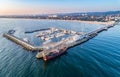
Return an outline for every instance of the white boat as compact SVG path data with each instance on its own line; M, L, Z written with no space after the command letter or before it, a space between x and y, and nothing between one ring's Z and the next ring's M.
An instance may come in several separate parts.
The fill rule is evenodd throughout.
M45 37L44 40L46 41L50 39L49 37Z
M43 42L43 44L47 44L47 43L51 42L51 39L48 40Z
M23 38L24 41L29 42L28 38Z

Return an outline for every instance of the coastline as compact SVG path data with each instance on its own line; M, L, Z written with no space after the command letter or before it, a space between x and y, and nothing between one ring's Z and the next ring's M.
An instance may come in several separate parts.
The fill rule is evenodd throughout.
M104 22L92 21L87 21L75 20L64 20L66 21L73 22L77 22L90 24L103 25L110 25L114 23L115 21Z
M87 21L75 20L65 20L55 19L32 19L34 20L50 20L61 21L74 22L78 22L83 23L90 24L103 25L110 25L114 23L115 21L102 22L94 21ZM33 18L2 18L5 19L31 19ZM0 19L1 19L1 18L0 17Z

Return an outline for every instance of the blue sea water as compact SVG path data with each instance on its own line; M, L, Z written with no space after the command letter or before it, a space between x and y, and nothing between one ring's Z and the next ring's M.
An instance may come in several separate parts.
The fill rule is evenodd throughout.
M40 59L35 59L36 52L31 52L24 49L20 46L3 37L2 34L6 32L11 29L17 30L16 31L15 35L20 38L26 37L26 36L35 44L39 41L35 39L33 39L34 35L25 35L24 32L26 31L39 29L51 27L59 28L63 28L68 30L72 30L80 32L84 26L85 32L89 32L103 26L104 25L86 24L78 22L59 21L55 20L43 20L23 19L0 19L0 77L120 77L120 25L116 25L115 27L111 28L110 29L99 34L94 38L80 45L78 45L67 50L67 52L61 56L53 60L46 62Z

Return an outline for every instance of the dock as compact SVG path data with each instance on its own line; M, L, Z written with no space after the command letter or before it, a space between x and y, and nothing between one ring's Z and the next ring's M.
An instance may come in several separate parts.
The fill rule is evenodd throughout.
M107 25L108 26L103 27L91 32L87 33L83 35L81 35L83 37L81 39L73 41L71 43L68 43L70 41L69 38L62 41L61 42L58 46L56 46L55 48L52 48L55 49L56 48L57 49L58 47L61 47L64 46L67 47L68 49L75 46L83 43L91 39L94 37L99 34L98 33L102 32L102 31L105 31L110 28L113 27L118 24L118 22L115 22L114 24L111 24L111 25ZM37 53L36 58L42 58L43 56L42 54L43 52L39 52ZM50 50L46 50L44 52L46 55L50 53L50 50L52 50L51 48ZM71 37L72 38L72 37ZM68 44L67 43L68 43Z

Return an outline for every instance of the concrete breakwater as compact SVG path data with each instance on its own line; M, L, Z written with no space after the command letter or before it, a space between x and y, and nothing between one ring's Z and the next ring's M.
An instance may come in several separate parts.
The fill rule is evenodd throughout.
M16 43L20 45L24 48L30 51L42 50L44 49L40 47L36 47L31 44L26 42L27 41L24 41L17 37L8 33L4 33L3 36Z
M40 31L49 30L52 28L47 28L45 29L40 29L31 31L27 31L24 33L32 33Z

